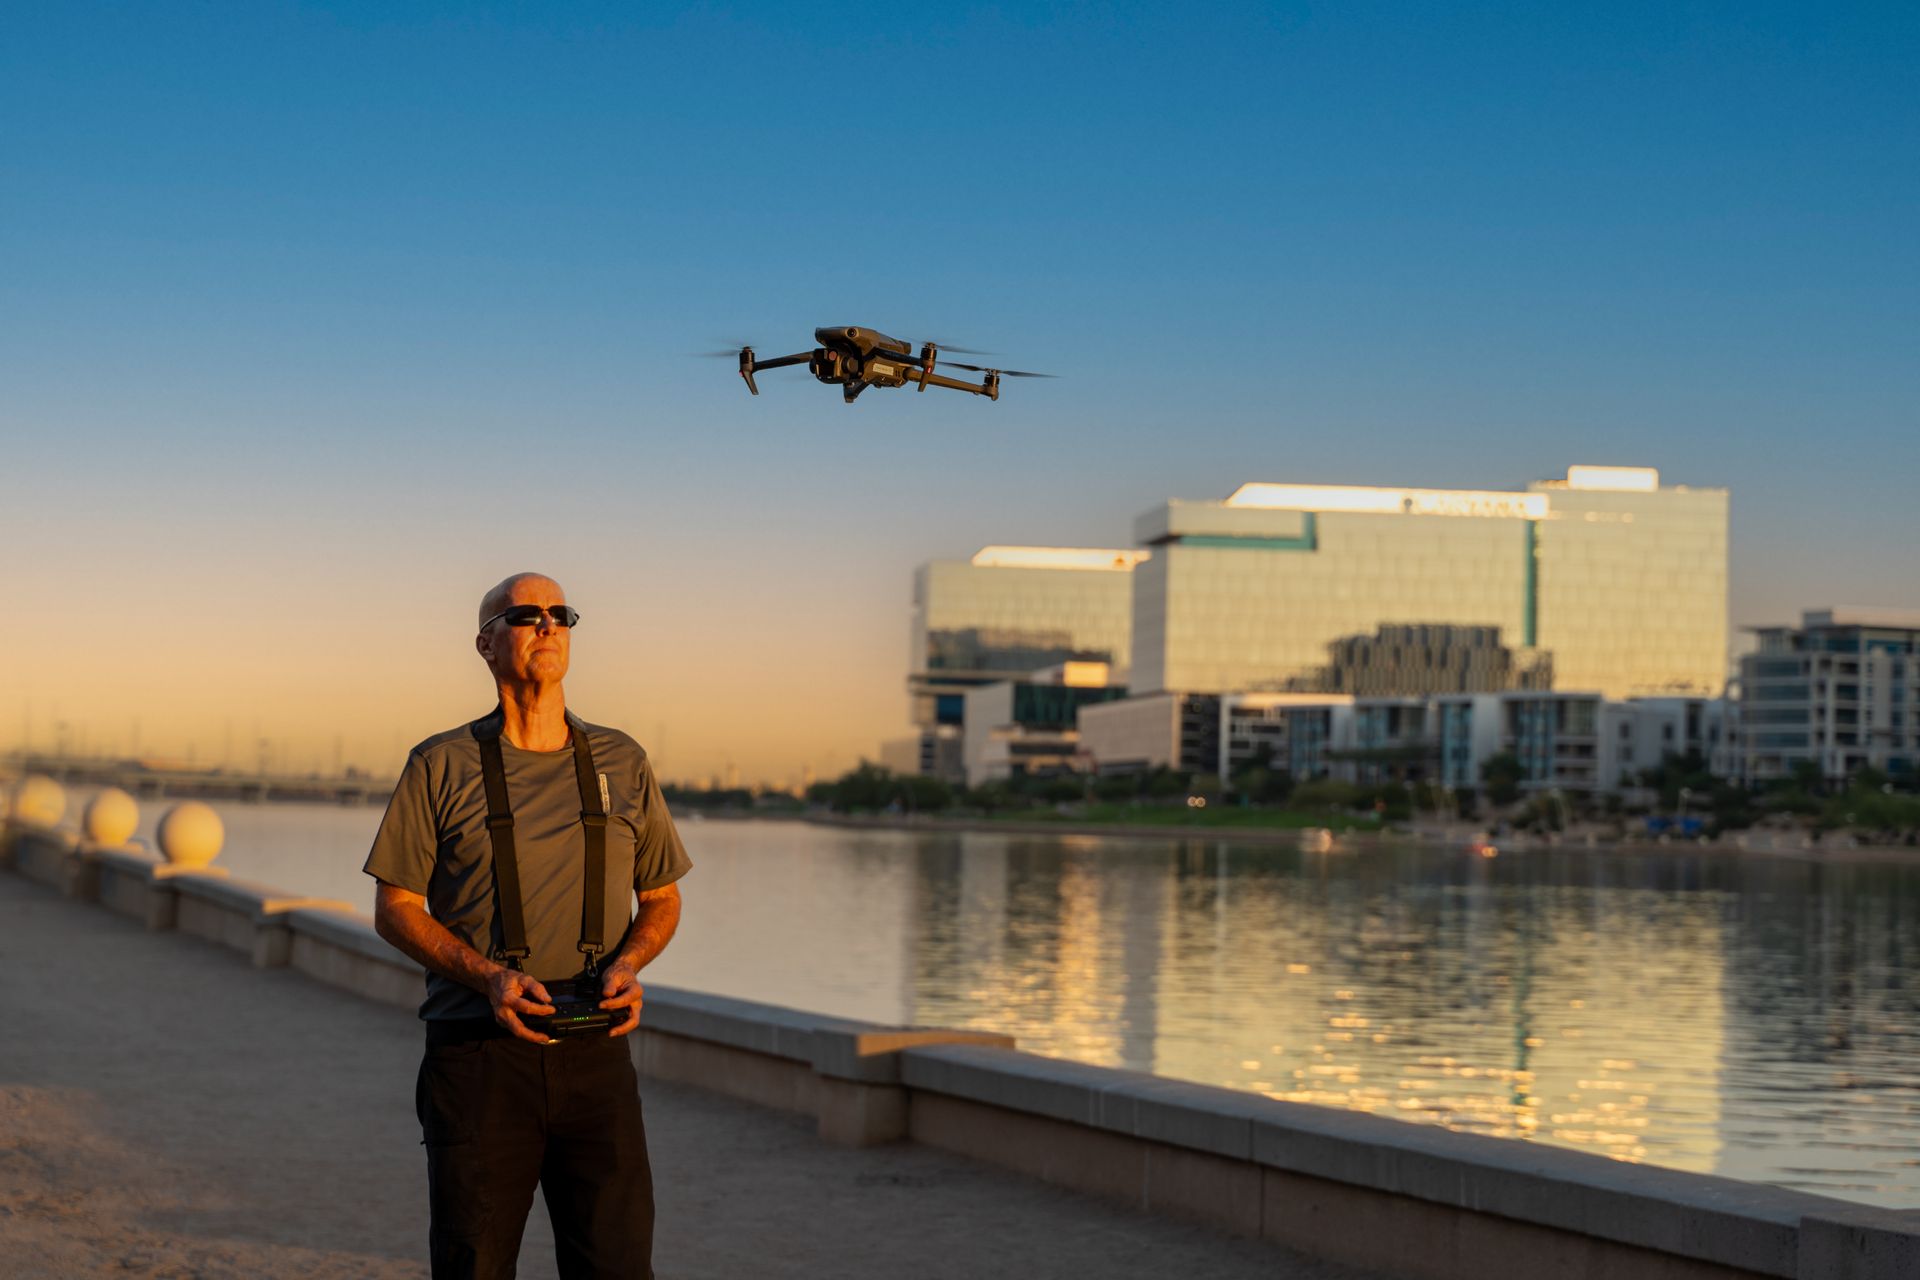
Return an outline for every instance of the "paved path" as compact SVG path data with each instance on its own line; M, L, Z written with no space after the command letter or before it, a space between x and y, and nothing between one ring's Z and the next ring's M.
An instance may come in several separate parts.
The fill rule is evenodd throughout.
M179 934L157 934L0 870L0 1269L11 1277L120 1275L177 1278L424 1276L425 1174L411 1098L421 1033L412 1015L332 990L288 971L253 971L240 956ZM777 1277L1290 1277L1357 1280L1363 1273L1306 1260L1275 1247L1152 1218L909 1143L856 1152L820 1143L807 1120L676 1085L643 1080L661 1213L655 1265L662 1279ZM552 1276L551 1237L537 1196L519 1274Z

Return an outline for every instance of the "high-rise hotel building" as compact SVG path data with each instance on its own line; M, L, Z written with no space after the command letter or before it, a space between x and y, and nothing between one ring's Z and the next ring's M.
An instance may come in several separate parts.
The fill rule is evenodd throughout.
M1727 490L1661 485L1657 470L1574 466L1564 479L1536 482L1523 491L1471 491L1252 483L1220 502L1171 501L1136 520L1135 537L1151 554L1132 569L1131 689L1135 692L1225 693L1280 688L1326 664L1329 643L1395 623L1497 627L1509 647L1550 653L1554 687L1617 698L1651 695L1719 695L1727 677Z

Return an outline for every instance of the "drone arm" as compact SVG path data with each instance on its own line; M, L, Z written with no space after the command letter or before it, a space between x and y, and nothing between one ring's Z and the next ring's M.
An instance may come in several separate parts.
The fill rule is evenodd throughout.
M752 394L757 395L758 391L754 378L755 372L766 369L784 367L809 361L813 357L811 352L803 353L766 360L756 360L751 347L742 349L739 358L739 372Z
M927 371L921 377L913 380L924 385L929 384L988 396L997 400L997 387L989 383L976 384L948 377L938 373Z

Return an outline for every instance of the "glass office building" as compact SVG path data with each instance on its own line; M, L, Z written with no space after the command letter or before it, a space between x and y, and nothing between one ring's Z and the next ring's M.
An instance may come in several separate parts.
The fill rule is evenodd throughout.
M1171 501L1136 521L1135 538L1154 553L1134 570L1131 685L1137 694L1161 690L1215 693L1284 688L1323 665L1330 642L1392 624L1493 627L1523 654L1550 653L1555 687L1617 697L1658 694L1719 695L1726 681L1727 491L1662 485L1649 469L1574 467L1563 480L1539 482L1520 492L1247 484L1223 502Z
M1728 496L1727 490L1660 486L1655 470L1572 467L1567 480L1537 483L1529 488L1549 500L1547 514L1535 525L1536 573L1528 594L1536 604L1536 645L1552 653L1555 688L1595 692L1614 699L1638 696L1721 696L1729 674L1727 614Z
M917 569L914 582L911 659L908 680L913 722L924 729L964 722L966 690L1071 662L1106 662L1119 682L1129 664L1133 568L1150 557L1142 550L987 546L968 561L932 561Z

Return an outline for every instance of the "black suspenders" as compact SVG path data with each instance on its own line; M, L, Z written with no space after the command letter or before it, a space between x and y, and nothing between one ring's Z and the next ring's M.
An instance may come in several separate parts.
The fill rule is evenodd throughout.
M469 726L479 748L488 813L486 823L492 847L497 909L501 924L502 944L492 957L518 970L530 955L513 833L514 821L508 796L500 740L504 718L497 707L495 712ZM587 973L594 973L597 955L603 951L606 828L608 821L584 724L569 712L573 756L586 838L585 884L579 950L584 954Z

